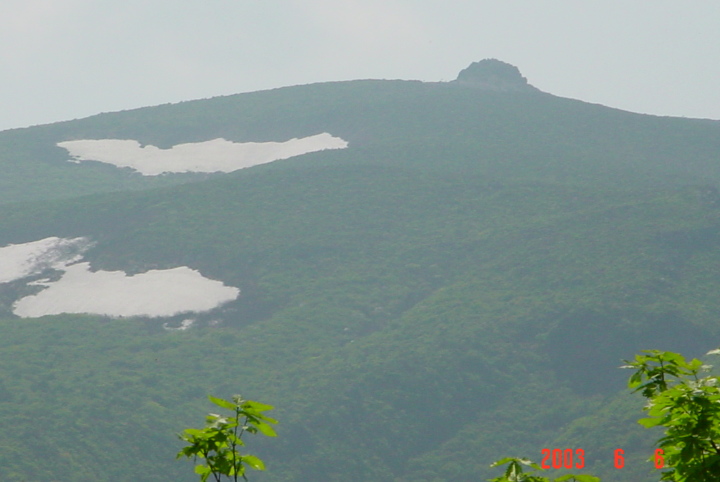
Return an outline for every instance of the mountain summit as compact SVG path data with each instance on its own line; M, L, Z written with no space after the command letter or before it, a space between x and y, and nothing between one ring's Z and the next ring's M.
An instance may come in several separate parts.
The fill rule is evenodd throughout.
M485 59L478 62L474 62L468 67L460 72L455 82L495 91L537 91L537 89L528 83L527 79L522 76L518 68L512 65L496 59Z

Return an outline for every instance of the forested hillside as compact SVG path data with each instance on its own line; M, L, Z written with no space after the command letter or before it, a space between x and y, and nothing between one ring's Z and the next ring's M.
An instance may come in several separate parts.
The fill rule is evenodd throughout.
M181 444L175 434L199 423L209 409L206 394L227 398L235 393L276 406L278 439L248 440L248 449L263 458L269 470L249 475L257 481L478 481L496 474L487 466L504 455L540 458L540 448L584 448L588 472L618 482L656 481L650 458L653 436L635 423L643 400L625 394L621 360L647 347L699 355L719 345L720 231L720 122L640 115L556 97L531 88L505 89L471 79L460 82L360 81L309 85L102 115L77 121L0 133L0 164L4 171L0 210L0 247L50 238L86 238L93 243L82 258L94 270L136 274L185 266L240 290L240 297L213 310L162 317L120 317L73 313L21 319L13 310L16 302L63 276L55 266L0 284L0 424L0 480L195 481L190 462L173 460ZM348 141L347 149L321 151L232 172L147 176L101 163L71 163L58 142L82 139L130 139L161 148L219 138L237 142L284 141L326 132ZM616 448L626 449L626 468L614 470L612 455ZM194 319L190 329L177 330L188 317Z

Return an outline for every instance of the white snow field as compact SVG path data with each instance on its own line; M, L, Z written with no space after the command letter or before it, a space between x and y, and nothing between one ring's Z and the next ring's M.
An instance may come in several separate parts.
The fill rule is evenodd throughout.
M40 293L20 299L13 305L15 314L22 317L36 317L64 313L87 313L111 316L137 316L164 317L186 312L199 312L208 311L226 302L237 299L240 289L226 286L221 282L204 278L198 271L185 267L162 270L152 270L129 277L123 271L90 271L89 263L84 262L67 266L60 280L53 282L38 281L31 284L46 286Z
M82 253L90 247L91 243L85 238L64 239L56 237L50 237L37 241L20 244L13 244L0 248L0 283L6 283L39 273L48 268L63 269L66 265L79 261L82 257Z
M79 313L96 314L114 317L133 316L165 317L187 312L200 312L209 311L227 302L237 299L240 293L238 288L225 285L221 282L203 277L199 272L188 267L179 267L163 270L152 270L131 276L121 271L90 271L89 263L81 262L82 252L92 245L86 238L65 239L53 237L33 242L8 246L0 248L0 283L5 283L41 273L45 269L50 268L64 272L59 280L53 281L47 279L27 283L45 287L43 291L20 299L13 304L13 313L21 317L35 317L65 313Z
M236 170L322 150L347 148L348 142L325 132L311 137L294 138L284 142L254 142L238 143L219 138L203 142L179 144L169 149L162 149L152 145L141 146L137 140L108 139L64 141L56 144L68 151L71 157L70 162L96 161L133 169L148 177L168 173L205 172L231 172Z

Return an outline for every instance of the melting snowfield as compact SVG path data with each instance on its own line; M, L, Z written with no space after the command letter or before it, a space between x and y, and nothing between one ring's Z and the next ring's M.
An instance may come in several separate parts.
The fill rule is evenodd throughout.
M162 149L152 145L142 146L136 140L105 139L97 140L78 140L61 142L56 145L67 150L72 158L71 162L95 161L112 164L118 167L129 167L147 176L159 175L165 173L206 172L230 172L240 169L322 150L347 148L348 143L344 140L326 133L303 138L294 138L285 142L237 143L220 138L203 142L179 144L169 149Z
M46 286L46 289L35 295L22 298L14 304L14 314L23 317L36 317L64 313L89 313L110 316L138 316L161 317L186 312L202 312L211 310L223 303L237 299L240 289L224 286L222 282L205 278L197 271L184 267L162 270L154 270L128 277L123 271L103 271L91 272L87 262L67 266L60 280L53 282L35 282L30 284Z
M50 268L64 272L58 281L43 280L35 281L26 284L46 287L39 293L19 299L13 305L13 312L19 317L36 317L64 313L83 313L110 316L136 316L165 317L187 312L206 312L237 298L240 292L238 288L226 286L221 282L203 277L198 271L183 267L161 270L152 270L131 276L121 271L90 271L89 262L79 262L82 258L81 253L92 245L86 238L63 239L53 237L29 243L0 247L0 283L6 283L42 273L46 269Z
M46 269L62 269L67 265L80 260L83 254L92 244L85 238L64 239L55 237L50 237L40 240L27 243L0 247L0 283L7 283L40 273Z

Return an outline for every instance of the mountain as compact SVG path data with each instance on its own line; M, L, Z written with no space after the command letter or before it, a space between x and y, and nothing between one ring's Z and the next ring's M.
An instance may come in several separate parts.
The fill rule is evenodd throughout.
M477 481L498 474L487 466L500 457L519 454L540 461L542 448L585 449L588 472L622 482L657 479L651 464L653 433L636 425L643 400L626 394L620 360L649 347L698 356L718 345L720 200L720 122L647 116L557 97L531 87L516 68L495 60L479 62L449 83L368 80L307 85L94 116L86 119L0 133L0 164L4 172L0 211L0 419L7 430L0 433L2 480L135 481L196 480L190 463L173 460L181 445L174 434L201 423L210 406L205 395L228 397L235 393L276 406L278 439L247 439L248 450L264 458L269 470L250 476L258 481ZM227 156L255 166L228 172L202 170ZM626 451L626 468L613 469L613 450Z

